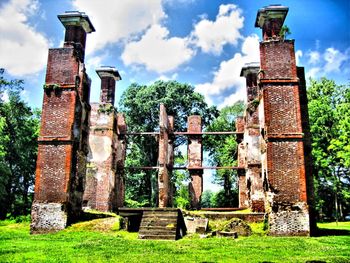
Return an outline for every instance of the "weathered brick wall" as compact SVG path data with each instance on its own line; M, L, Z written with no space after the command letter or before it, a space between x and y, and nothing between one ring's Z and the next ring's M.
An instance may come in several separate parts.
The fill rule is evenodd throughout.
M117 194L116 201L116 207L123 207L124 205L125 193L125 173L124 166L125 168L126 148L126 138L125 133L126 135L127 127L125 121L124 115L120 113L118 113L116 118L117 128L115 143L116 143L115 147L116 151L116 193Z
M75 85L76 78L79 74L79 63L75 54L75 49L72 47L67 47L65 48L61 48L49 49L47 69L45 82L49 85L51 84L66 85Z
M265 124L265 130L269 135L274 134L280 134L278 135L287 134L301 134L302 130L301 123L301 119L299 101L299 91L298 86L290 85L265 85L263 93L264 98Z
M294 40L283 40L285 41L277 40L267 41L260 42L260 54L261 68L263 79L294 79L297 77L296 70L294 47Z
M201 197L203 190L203 170L195 169L197 167L201 167L203 158L202 147L202 135L189 135L188 140L188 165L191 181L189 185L189 189L191 201L191 208L200 208ZM201 116L193 115L188 117L188 133L200 133L202 130Z
M245 173L245 170L241 171L240 171L238 175L238 181L239 199L239 207L242 208L248 208L249 206L249 202L247 194L248 193L247 184Z
M76 33L80 35L74 38L74 32L69 27L66 36L66 41L63 48L49 50L46 78L44 88L44 94L40 135L38 140L39 144L37 164L34 201L32 207L32 214L31 233L42 233L61 230L78 218L81 212L86 164L89 107L90 81L85 72L83 53L85 46L85 40L86 32L80 24L75 25L80 28ZM58 16L65 26L73 20L79 21L88 20L87 16L78 12ZM76 39L83 40L80 44L74 43ZM65 20L68 16L70 21Z
M115 159L115 141L114 130L115 114L114 110L107 112L101 111L101 103L93 103L91 109L89 143L89 155L85 190L84 197L84 206L88 208L95 209L101 211L112 211L116 201L116 196Z
M270 233L274 235L306 235L310 234L309 208L307 202L307 176L310 148L304 146L308 139L302 137L304 132L308 132L307 104L306 97L305 82L303 74L297 69L294 50L294 40L285 40L278 35L288 10L285 6L268 6L259 10L256 22L256 26L263 29L264 40L260 44L260 65L259 82L261 93L259 107L261 166L262 164L261 175L265 192L265 209L268 214Z
M160 103L160 127L159 144L158 161L159 165L158 178L158 185L159 195L158 197L159 207L167 207L171 205L170 190L171 192L170 180L171 174L168 168L169 152L169 131L170 133L169 124L169 119L164 105Z
M268 172L268 179L271 190L275 193L274 201L279 202L291 202L306 201L306 194L305 171L303 152L303 143L300 141L275 141L271 142L268 142L267 146Z
M70 160L72 157L72 145L60 144L52 145L54 144L41 144L39 146L36 172L35 201L40 202L67 202L69 182L71 174L71 165Z

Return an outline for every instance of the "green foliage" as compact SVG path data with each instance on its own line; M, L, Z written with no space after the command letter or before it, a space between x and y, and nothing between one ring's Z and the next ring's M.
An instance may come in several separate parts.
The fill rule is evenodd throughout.
M190 208L190 198L189 194L188 187L183 184L181 185L180 185L179 189L175 198L175 204L174 202L175 207L181 208L182 209L186 209Z
M202 239L194 237L190 238L185 238L175 242L137 240L137 233L129 233L125 231L98 232L94 231L76 231L72 229L45 235L29 235L29 223L16 224L4 222L0 223L0 262L125 262L248 262L309 262L313 261L334 262L348 262L350 257L350 235L321 236L316 238L304 237L275 237L254 235L246 238L241 237L237 239L223 238L216 238ZM334 224L324 226L339 231L350 231L350 223L339 223L337 229Z
M209 121L218 113L214 107L208 107L202 94L194 92L194 87L187 84L182 84L175 81L158 81L150 85L146 85L132 84L123 94L120 103L120 111L125 113L128 129L134 131L145 131L150 132L159 130L159 107L160 103L164 103L166 107L168 115L174 116L174 129L177 131L185 131L187 126L187 116L197 114L202 116L204 125L208 125ZM157 175L156 171L138 171L134 170L126 174L126 193L129 198L140 203L146 202L148 206L154 206L157 202ZM126 162L127 166L156 166L158 157L158 144L155 137L147 136L135 136L129 139ZM184 143L187 138L179 137L174 142L175 148Z
M5 218L7 214L13 217L21 215L27 215L30 211L32 193L33 189L35 168L37 149L37 139L39 131L39 111L31 110L20 97L23 81L19 80L6 80L3 75L4 70L0 70L0 175L0 204L0 218ZM8 98L5 101L4 96Z
M290 36L291 32L288 26L284 25L281 29L279 35L282 39L285 39L289 34Z
M213 207L211 200L212 200L214 193L210 190L206 190L204 191L203 192L201 198L201 207L204 208L208 208Z
M99 107L98 112L100 113L104 113L109 114L113 112L114 112L115 109L113 105L109 103L105 104L100 104Z
M310 85L308 91L310 126L312 137L312 152L314 160L315 191L316 195L316 208L320 214L329 218L336 218L341 217L345 214L350 212L350 149L350 86L338 86L334 81L323 78L320 81L310 80Z
M233 135L226 135L224 136L205 136L203 140L204 148L205 150L209 151L210 160L213 166L233 166L237 165L237 148L236 137ZM226 170L217 170L214 174L214 182L223 186L224 190L225 191L215 194L213 207L233 207L238 205L235 199L236 180L237 175L235 170ZM244 106L243 102L240 101L231 106L224 107L220 112L216 119L207 127L206 131L235 131L235 121L237 117L243 114Z

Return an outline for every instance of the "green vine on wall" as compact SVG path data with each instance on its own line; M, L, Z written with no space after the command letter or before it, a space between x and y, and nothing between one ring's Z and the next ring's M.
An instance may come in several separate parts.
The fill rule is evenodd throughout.
M100 113L104 113L109 114L113 112L114 112L114 106L111 104L100 104L99 107L98 112Z

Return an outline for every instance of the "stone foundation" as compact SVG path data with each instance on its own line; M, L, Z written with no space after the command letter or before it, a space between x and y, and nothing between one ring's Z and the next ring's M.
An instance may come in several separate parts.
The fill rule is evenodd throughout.
M67 226L67 215L66 210L63 204L59 203L38 203L34 202L32 206L31 217L32 222L30 226L30 230L31 234L38 234L43 233L54 232L62 230Z

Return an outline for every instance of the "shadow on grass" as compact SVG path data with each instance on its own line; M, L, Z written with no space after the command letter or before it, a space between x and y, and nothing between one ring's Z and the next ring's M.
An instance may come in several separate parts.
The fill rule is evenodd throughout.
M332 229L322 228L318 228L313 236L317 237L324 236L350 236L350 230L340 229Z

